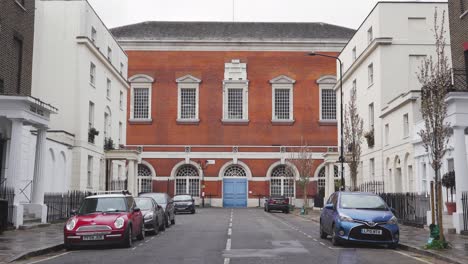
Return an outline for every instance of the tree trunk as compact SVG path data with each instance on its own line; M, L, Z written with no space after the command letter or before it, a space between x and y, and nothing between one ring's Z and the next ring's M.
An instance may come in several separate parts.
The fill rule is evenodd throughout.
M438 221L440 233L440 241L445 241L443 225L442 212L442 196L441 192L442 188L441 184L439 182L438 187L439 194L438 199L439 197L438 206Z
M304 207L304 214L307 214L309 205L308 206L307 191L307 184L304 184L303 187L303 191Z

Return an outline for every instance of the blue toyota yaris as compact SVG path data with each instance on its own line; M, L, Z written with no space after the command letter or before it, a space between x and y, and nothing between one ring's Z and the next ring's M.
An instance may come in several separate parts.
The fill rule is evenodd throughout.
M375 194L370 193L352 192L336 192L331 195L322 211L320 218L320 238L325 239L329 234L332 238L332 244L336 246L343 242L359 242L379 244L384 244L391 248L396 248L399 241L399 229L397 219L382 198Z

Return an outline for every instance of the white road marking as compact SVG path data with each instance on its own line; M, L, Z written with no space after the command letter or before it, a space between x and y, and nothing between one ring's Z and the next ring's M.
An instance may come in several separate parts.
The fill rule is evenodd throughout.
M431 264L432 264L432 262L426 261L427 260L417 258L408 254L404 253L400 251L392 251L397 253L405 256L419 261L424 263Z
M312 239L316 242L319 240L316 239Z
M135 250L136 248L137 247L134 247L130 250Z
M322 246L326 246L323 242L319 242Z
M312 238L312 236L311 235L307 235L308 238Z
M70 253L71 252L64 252L64 253L54 256L44 259L35 261L34 262L30 262L27 264L32 264L41 262L54 259L56 258Z
M229 264L230 262L230 258L224 258L224 264Z
M145 240L145 243L147 243L151 240Z
M233 222L229 223L229 227L232 227L232 223Z
M226 249L227 251L231 250L231 238L228 238L227 241L226 245Z
M232 234L232 230L230 227L228 230L228 236L231 236Z
M152 237L151 240L152 240L156 237Z

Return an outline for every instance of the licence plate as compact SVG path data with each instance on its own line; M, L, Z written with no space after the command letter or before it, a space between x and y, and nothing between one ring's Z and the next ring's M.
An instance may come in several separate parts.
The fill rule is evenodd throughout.
M382 235L382 230L376 229L361 229L361 233L363 234L378 235Z
M83 236L83 240L104 240L104 235L89 235L87 236Z

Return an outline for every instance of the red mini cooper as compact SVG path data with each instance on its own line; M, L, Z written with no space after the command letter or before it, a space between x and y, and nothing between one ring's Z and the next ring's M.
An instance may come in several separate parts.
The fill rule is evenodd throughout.
M86 197L80 207L66 223L64 230L64 247L70 250L73 246L84 245L115 244L119 244L127 247L131 247L134 239L143 240L145 235L144 231L143 218L141 211L136 206L133 197L127 192L122 192L119 194L105 194Z

